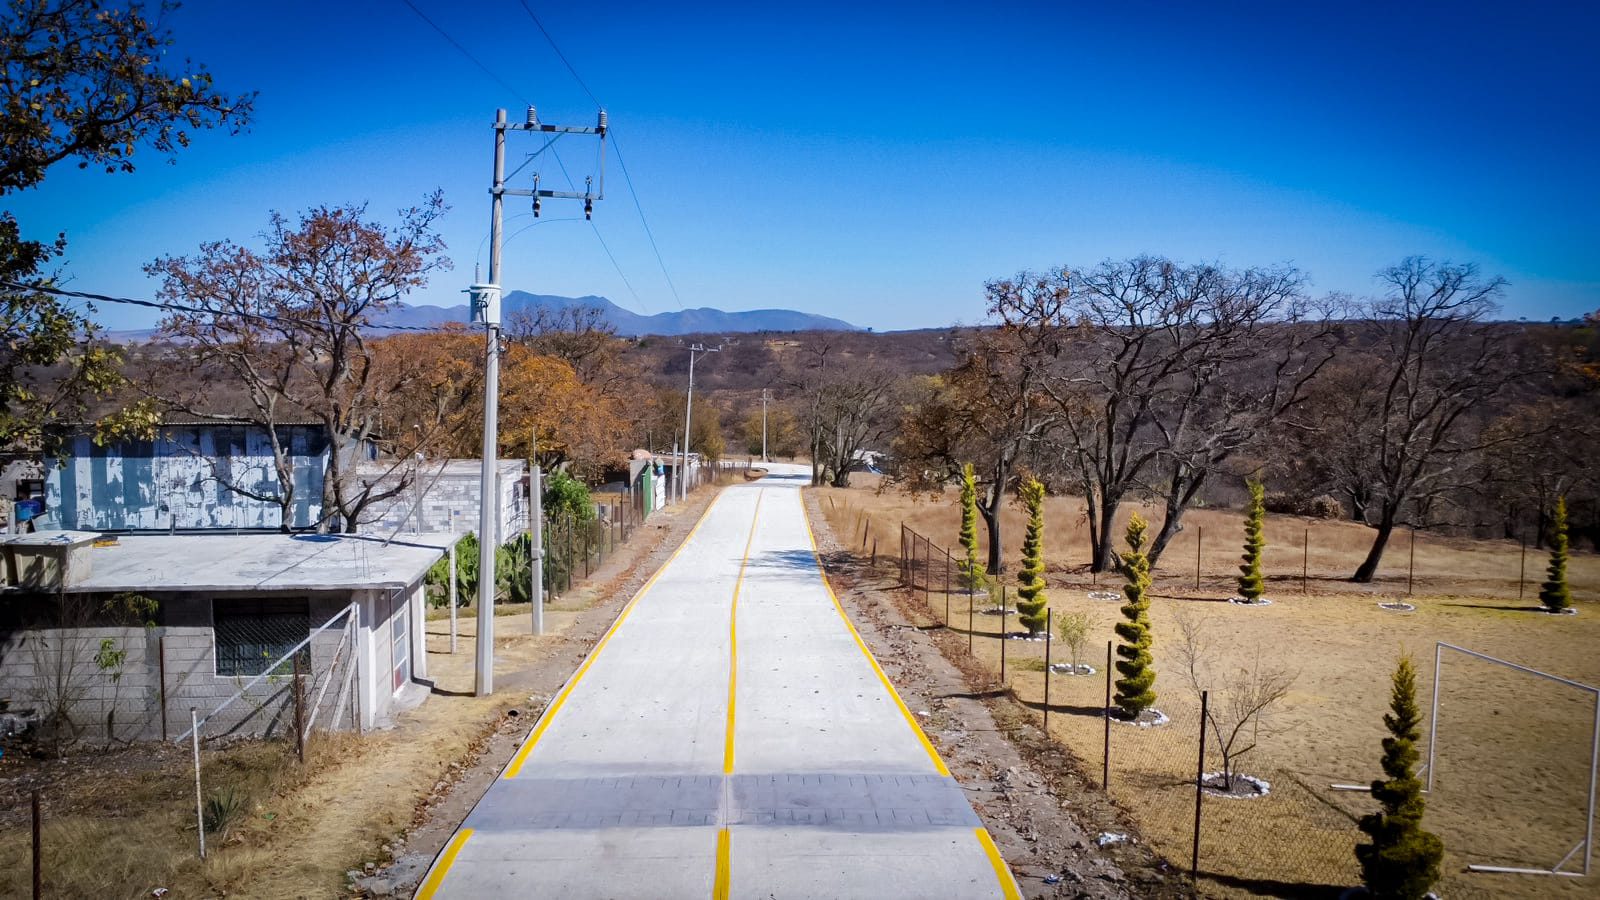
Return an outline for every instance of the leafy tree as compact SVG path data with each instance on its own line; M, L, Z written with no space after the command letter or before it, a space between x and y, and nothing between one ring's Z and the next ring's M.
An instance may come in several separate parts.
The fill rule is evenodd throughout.
M962 514L959 538L964 551L964 557L960 564L960 570L963 586L971 590L980 590L987 583L979 560L977 528L977 488L975 471L972 463L964 463L961 472L962 483L960 497Z
M1044 632L1047 620L1046 612L1048 604L1044 577L1043 540L1044 523L1043 512L1044 485L1036 479L1030 478L1023 482L1020 491L1028 516L1018 580L1019 584L1017 605L1020 621L1028 630L1030 635L1038 635Z
M1082 653L1086 647L1090 636L1099 623L1091 612L1083 610L1063 611L1057 616L1055 622L1058 635L1068 650L1073 674L1084 671L1080 661Z
M1256 480L1247 482L1250 498L1247 506L1245 528L1246 538L1238 582L1239 595L1246 601L1256 602L1264 593L1264 582L1261 566L1262 552L1265 546L1264 533L1265 499L1264 484Z
M1116 681L1114 701L1126 717L1132 719L1153 705L1156 697L1153 687L1156 678L1151 651L1152 636L1148 614L1149 604L1148 592L1151 583L1149 558L1144 551L1147 522L1135 511L1127 524L1126 539L1129 550L1121 555L1122 569L1127 581L1123 589L1127 601L1120 609L1125 621L1115 624L1115 631L1122 641L1116 648L1117 655L1116 668L1123 677Z
M1439 878L1444 845L1437 836L1420 828L1425 805L1422 786L1413 769L1420 756L1414 745L1419 738L1420 713L1415 699L1415 672L1411 657L1403 654L1392 677L1390 713L1383 718L1390 736L1383 739L1382 767L1387 778L1373 781L1370 794L1382 805L1381 811L1362 817L1358 826L1372 841L1357 846L1355 851L1362 870L1364 884L1374 896L1388 900L1421 900Z
M253 95L233 97L217 93L205 68L186 59L179 64L165 56L174 39L160 21L175 5L162 2L152 17L138 0L111 9L98 0L10 0L0 26L0 57L6 74L0 85L0 197L39 185L54 165L71 160L81 168L102 167L108 172L132 172L135 149L145 146L170 157L190 142L190 131L225 126L237 132L249 119ZM14 286L53 282L52 264L66 251L64 234L47 243L24 239L21 226L10 212L0 212L0 283L0 330L7 337L0 345L0 445L37 439L47 423L84 418L90 400L120 385L118 352L98 343L98 332L89 317L47 293Z
M1541 586L1539 598L1549 612L1558 613L1570 608L1572 604L1571 595L1567 580L1567 570L1569 543L1566 498L1558 497L1551 526L1552 544L1546 579Z

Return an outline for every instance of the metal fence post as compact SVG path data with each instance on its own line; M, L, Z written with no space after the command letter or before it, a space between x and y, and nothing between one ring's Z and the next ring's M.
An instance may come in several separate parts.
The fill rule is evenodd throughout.
M206 856L202 790L201 782L200 741L198 716L196 707L191 707L191 731L195 778L195 788L197 819L197 831L199 846L199 856L203 861Z
M1407 592L1408 596L1413 595L1414 579L1415 557L1415 545L1416 531L1414 526L1410 530L1408 575L1408 583Z
M1191 880L1198 880L1198 862L1200 850L1202 806L1203 801L1206 733L1206 726L1208 711L1208 691L1202 691L1199 745L1199 753L1197 766L1193 844L1191 864Z
M944 549L945 560L944 573L944 591L945 607L944 624L946 628L949 628L951 619L950 600L951 586L950 574L951 576L951 557L948 549Z
M1006 627L1008 612L1008 606L1003 605L1001 609L1001 622L999 635L1000 643L1000 681L1003 688L1006 678L1007 649ZM1002 591L1002 598L1004 599L1005 594L1003 586Z
M1519 568L1518 597L1519 601L1524 598L1527 546L1527 542L1525 532L1520 536L1521 550L1521 556Z
M1203 526L1197 526L1196 562L1195 567L1195 589L1198 591L1200 587L1201 569L1201 558L1203 539Z
M1304 530L1303 545L1302 589L1303 594L1308 593L1308 574L1309 552L1309 526Z
M973 583L973 579L969 579L967 590L967 596L969 608L969 626L968 630L969 642L969 657L974 655L975 611L975 591Z
M163 744L168 740L168 712L165 671L165 654L164 635L157 637L158 649L158 691L159 711L161 718L161 732Z
M299 653L295 653L291 658L292 668L292 693L296 747L296 753L298 761L303 764L305 760L305 728L304 689L300 657Z
M1108 639L1107 646L1105 672L1105 693L1103 751L1103 765L1102 786L1104 791L1109 791L1109 783L1111 720L1113 642Z
M1045 659L1044 678L1044 699L1043 704L1044 730L1047 740L1049 736L1048 727L1049 723L1050 707L1049 697L1050 691L1051 660L1051 650L1053 642L1053 610L1047 608Z
M38 789L33 789L31 793L32 858L32 894L33 900L40 900L42 896L42 840L40 795Z

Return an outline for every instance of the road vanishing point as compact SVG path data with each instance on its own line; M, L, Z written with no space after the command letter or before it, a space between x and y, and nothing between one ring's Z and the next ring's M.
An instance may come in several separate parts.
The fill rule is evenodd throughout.
M799 467L775 465L764 479L725 488L671 559L636 595L548 707L506 767L435 860L418 891L417 898L555 897L584 898L1018 898L1016 883L965 795L861 641L823 575L799 490L809 480Z

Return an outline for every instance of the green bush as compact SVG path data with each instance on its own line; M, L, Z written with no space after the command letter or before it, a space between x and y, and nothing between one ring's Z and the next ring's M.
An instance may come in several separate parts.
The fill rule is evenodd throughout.
M592 521L596 516L594 504L588 487L581 481L561 470L555 470L544 475L543 508L546 518L570 517L580 523Z
M1028 514L1020 568L1017 606L1020 621L1028 630L1030 635L1038 635L1044 632L1047 624L1047 601L1042 546L1044 524L1043 509L1044 486L1036 479L1030 478L1021 485L1020 492Z
M1244 599L1253 602L1259 599L1264 592L1264 580L1261 568L1261 557L1265 545L1264 534L1264 485L1258 481L1249 481L1247 485L1251 497L1246 512L1245 532L1246 538L1238 582L1239 595Z
M479 560L479 544L475 534L469 532L461 538L456 547L457 606L468 606L475 602L477 589ZM449 558L447 554L434 563L425 574L424 583L425 593L430 606L443 607L448 604Z
M1550 612L1557 613L1573 606L1567 578L1567 569L1569 550L1568 519L1564 495L1558 498L1552 523L1552 546L1546 579L1540 588L1539 599Z
M987 582L979 557L977 522L978 518L976 481L974 469L971 463L965 463L962 468L961 497L961 527L959 537L965 558L959 562L961 587L973 591L984 589Z
M1372 895L1383 900L1421 900L1440 877L1443 846L1439 837L1420 828L1425 805L1421 782L1413 771L1419 756L1414 743L1419 739L1420 713L1415 700L1415 670L1410 656L1402 656L1392 677L1390 713L1383 718L1390 735L1382 740L1382 767L1387 779L1373 781L1370 794L1383 806L1380 811L1363 817L1357 825L1372 841L1355 847L1365 885Z
M1126 620L1115 625L1115 631L1122 641L1116 648L1117 655L1116 668L1123 677L1115 682L1116 691L1114 702L1127 718L1132 719L1154 704L1156 697L1153 687L1156 677L1150 650L1153 642L1148 614L1149 604L1148 591L1151 584L1149 559L1143 548L1147 523L1136 511L1128 523L1126 537L1129 551L1121 555L1123 572L1127 580L1123 590L1127 602L1119 609Z

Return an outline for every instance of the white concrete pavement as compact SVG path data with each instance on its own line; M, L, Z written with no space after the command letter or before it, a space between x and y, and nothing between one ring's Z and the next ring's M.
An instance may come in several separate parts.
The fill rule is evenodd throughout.
M727 487L672 559L646 584L538 721L518 752L435 861L417 897L754 898L1019 897L1016 884L964 795L872 659L822 577L800 497L804 469L777 465L762 481Z

